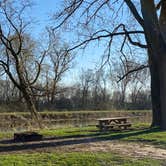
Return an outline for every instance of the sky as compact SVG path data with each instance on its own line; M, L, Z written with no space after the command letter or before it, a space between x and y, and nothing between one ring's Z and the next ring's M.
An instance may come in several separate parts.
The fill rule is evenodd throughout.
M51 17L61 6L62 5L60 0L33 0L34 5L33 6L29 13L35 21L35 24L32 25L32 35L36 37L34 38L40 38L44 31L46 26L50 25L51 21ZM91 69L95 68L97 63L98 64L99 64L101 59L100 60L101 55L103 52L100 48L96 47L96 49L91 49L90 47L83 51L78 51L76 57L74 64L74 67L67 73L65 79L64 77L64 82L68 82L66 83L71 84L73 83L73 80L75 80L79 79L79 73L82 69L86 70L90 68Z
M62 4L62 0L32 0L34 3L34 5L30 11L29 11L31 16L35 19L35 24L33 24L32 31L33 37L34 35L37 39L41 37L42 36L46 26L51 25L51 16L60 9ZM68 82L66 83L71 84L73 83L73 80L75 80L79 79L79 72L83 69L85 70L90 69L94 69L97 64L99 66L101 60L101 56L102 56L104 50L102 45L101 44L99 48L97 45L97 43L93 43L93 44L88 46L84 51L81 51L79 50L76 55L75 64L74 68L69 72L66 75L64 82ZM135 26L135 24L132 20L132 17L130 21L130 26ZM123 18L119 17L115 19L123 19L125 14L127 15L125 17L129 16L125 13L122 17ZM118 47L118 45L121 45L118 38L117 42L117 46L115 47ZM68 38L72 37L73 34L72 33L68 35ZM125 21L124 19L123 22ZM103 27L106 28L108 27ZM140 58L140 53L139 56ZM116 59L118 58L113 58Z
M60 1L58 0L33 0L32 3L33 1L33 5L32 7L29 11L29 13L35 21L36 22L33 26L33 32L35 35L39 35L42 31L44 31L45 26L46 26L50 23L51 15L55 12L57 11L60 6Z

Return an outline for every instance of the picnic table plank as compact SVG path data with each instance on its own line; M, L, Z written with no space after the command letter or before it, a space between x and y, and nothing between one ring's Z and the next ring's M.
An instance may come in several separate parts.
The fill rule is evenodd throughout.
M125 119L129 119L131 117L113 117L111 118L101 118L97 119L98 121L111 120L118 120Z

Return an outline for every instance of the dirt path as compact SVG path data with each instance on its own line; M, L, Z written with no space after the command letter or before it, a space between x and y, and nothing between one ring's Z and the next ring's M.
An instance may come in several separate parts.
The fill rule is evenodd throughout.
M157 148L152 145L147 145L140 143L130 143L114 141L101 141L103 142L98 142L86 144L83 146L78 146L80 145L74 147L70 146L71 150L76 151L82 151L99 152L111 152L120 154L128 156L139 157L144 157L158 159L166 159L166 151L165 149Z
M159 159L166 159L166 149L157 148L152 145L148 145L141 143L134 143L126 142L114 141L110 140L108 141L104 140L100 140L88 137L84 138L67 138L63 139L55 138L47 139L40 141L21 143L15 143L10 140L8 140L0 141L0 154L17 153L22 153L43 152L88 152L110 152L119 154L127 156L139 157L143 157Z

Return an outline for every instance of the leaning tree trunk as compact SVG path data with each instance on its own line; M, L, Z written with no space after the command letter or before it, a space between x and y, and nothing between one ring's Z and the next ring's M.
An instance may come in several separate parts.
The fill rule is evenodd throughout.
M32 93L29 92L31 91L27 88L25 88L22 90L23 96L26 102L27 108L30 112L32 117L32 119L34 119L37 123L40 128L42 127L41 124L41 120L36 108L34 100L32 96Z

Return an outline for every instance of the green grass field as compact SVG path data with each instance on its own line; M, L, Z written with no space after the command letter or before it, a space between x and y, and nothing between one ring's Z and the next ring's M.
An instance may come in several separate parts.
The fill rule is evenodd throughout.
M96 127L92 127L74 128L64 128L60 129L42 130L38 131L45 136L49 136L74 137L89 136L94 137L99 139L110 140L116 140L134 142L143 142L154 145L159 146L162 148L166 149L166 131L161 131L160 129L156 128L150 128L149 125L151 125L146 123L142 124L134 124L132 130L126 131L116 131L100 132Z
M53 152L47 153L49 152L43 152L39 153L35 151L30 153L24 152L19 153L3 154L0 155L0 166L42 166L110 166L108 165L115 166L159 166L166 162L162 160L157 159L145 158L139 158L127 157L119 154L115 154L111 152L71 152ZM82 138L87 137L96 138L99 140L114 140L122 142L139 142L148 144L152 144L156 146L159 146L166 149L166 132L162 131L157 128L149 128L149 124L135 124L131 130L127 131L115 131L99 132L97 128L94 126L80 128L76 127L53 129L48 129L38 130L38 132L42 134L45 138L49 137L64 138ZM9 139L13 137L13 132L8 133L4 132L0 134L0 138L3 139L7 138ZM4 146L5 149L5 145L0 144L0 146Z
M164 161L155 160L151 159L143 159L141 158L137 159L133 158L129 158L113 154L107 153L82 153L78 152L76 153L62 153L64 154L56 153L45 153L23 154L5 155L1 155L0 158L0 165L3 166L160 166Z
M149 128L149 124L144 124L140 123L142 124L137 124L133 125L132 129L128 131L114 131L100 132L95 126L85 127L75 127L48 129L34 130L36 131L43 135L45 137L50 137L54 136L59 137L83 137L88 136L98 138L98 139L113 140L127 141L134 142L144 142L150 144L156 145L166 149L166 131L161 131L160 129L156 128ZM7 138L9 139L13 137L13 133L15 132L0 132L0 139L4 139Z

